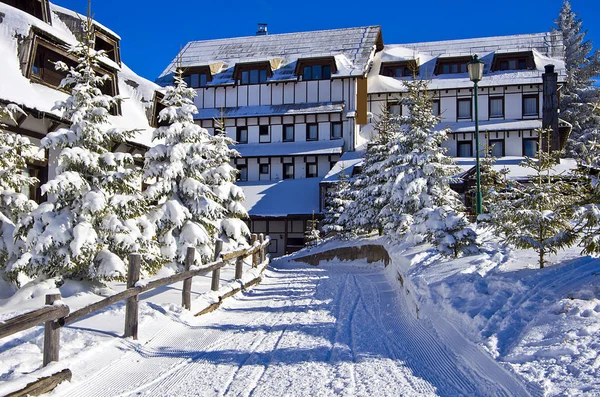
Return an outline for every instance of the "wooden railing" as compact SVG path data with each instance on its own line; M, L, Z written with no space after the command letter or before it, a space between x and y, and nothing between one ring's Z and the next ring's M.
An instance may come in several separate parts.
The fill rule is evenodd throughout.
M174 275L154 280L140 282L140 254L130 254L127 284L127 288L123 291L72 312L61 300L61 294L52 294L46 295L46 306L4 321L0 323L0 339L44 323L44 335L43 366L59 359L60 328L122 300L126 300L125 326L124 337L131 337L137 340L138 330L138 307L139 295L144 292L183 280L182 299L182 305L186 310L191 310L191 293L192 277L212 272L211 291L218 291L220 286L220 269L229 264L235 258L235 280L242 279L244 258L252 255L252 267L257 267L267 261L267 251L270 239L261 235L252 234L252 247L230 252L222 253L222 241L218 240L215 245L214 261L202 267L193 266L195 251L194 247L189 247L186 254L184 271Z

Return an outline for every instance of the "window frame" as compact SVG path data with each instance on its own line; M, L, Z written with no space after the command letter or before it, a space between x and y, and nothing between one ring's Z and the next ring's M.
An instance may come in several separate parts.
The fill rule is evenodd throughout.
M419 76L419 72L416 60L408 60L410 61L394 62L382 62L380 67L379 74L380 75L388 77L397 78ZM396 73L400 70L400 73Z
M501 156L494 156L497 157L504 157L506 156L505 152L506 148L505 139L497 138L499 139L494 138L496 139L488 139L488 143L487 141L489 152L491 156L493 151L493 146L497 143L501 143L502 145L502 152Z
M456 157L459 158L468 158L473 157L473 144L472 140L459 140L457 141L456 152ZM467 156L462 156L460 155L461 151L460 152L461 145L466 145L468 144L469 146L469 155Z
M432 105L432 114L437 117L441 117L441 102L439 99L435 99L431 101ZM435 109L434 104L437 104L437 115L436 112L434 111Z
M303 81L309 81L330 80L337 71L337 66L334 57L317 57L313 58L302 58L298 59L294 73L295 76L299 77ZM321 68L321 73L318 78L314 78L312 75L314 68ZM310 68L311 75L307 77L306 74L306 68ZM324 73L325 68L329 69L329 73Z
M504 96L489 96L488 99L488 116L491 120L493 118L496 119L505 118L505 100ZM494 101L495 100L501 100L502 104L502 108L501 106L502 111L501 115L492 115L492 101Z
M307 123L306 126L306 141L318 141L319 137L319 124L317 123ZM315 127L316 129L316 137L314 138L310 138L310 133L311 127Z
M259 61L261 62L242 63L234 65L233 79L236 81L237 85L259 85L268 83L269 78L273 77L273 73L269 61ZM257 78L256 82L253 82L252 75L253 71L257 73ZM243 77L247 75L247 79ZM264 72L264 79L263 77L263 73L260 72Z
M283 172L282 179L295 179L295 165L292 161L292 163L283 163ZM286 174L286 169L287 167L291 167L291 177Z
M341 122L331 122L330 125L330 138L331 140L342 139L343 137L343 123ZM334 133L335 127L338 126L339 126L340 135L339 136L335 136Z
M318 160L316 157L315 160L316 161L306 162L306 178L317 178L318 176ZM315 171L314 176L310 176L312 175L310 172L310 166L314 166L315 167Z
M269 175L270 177L270 172L271 168L269 163L259 163L259 175ZM267 170L266 171L266 172L263 171ZM265 167L267 168L262 168Z
M271 141L271 129L269 125L259 125L259 143L270 143Z
M387 111L390 115L401 116L403 115L403 106L401 102L397 101L388 101L386 105L386 109ZM399 107L399 111L400 112L396 113L392 111L392 107L394 107L397 106Z
M236 143L241 144L247 144L248 142L248 130L249 132L248 126L239 126L237 127L236 128ZM245 140L241 140L241 132L244 131L245 129Z
M434 71L434 75L451 74L463 74L468 73L467 63L468 64L472 58L469 56L467 57L457 57L437 59L436 64ZM452 71L452 66L456 66L456 71ZM448 71L444 70L447 65Z
M294 124L283 124L282 129L282 142L294 142L295 140L295 128ZM291 139L286 139L286 128L288 128L291 127L292 134Z
M236 177L236 181L244 182L248 181L248 165L246 164L236 164L236 171L237 169ZM245 169L245 179L242 178L242 169Z
M467 98L463 98L457 98L456 114L457 120L472 120L473 118L473 104L472 99L471 97ZM467 117L461 117L460 112L460 103L463 102L469 102L469 116Z
M44 22L52 26L51 11L48 0L30 0L30 3L34 4L34 8L38 8L35 5L39 5L39 16L34 9L34 13L32 13L23 8L18 5L24 6L23 0L19 0L13 3L13 2L0 1L2 3L15 8Z
M539 117L539 93L535 94L523 94L522 99L522 117L524 118L535 117ZM527 114L525 113L526 105L525 107L526 99L535 99L536 103L536 113L532 114Z
M536 137L530 137L526 138L522 138L522 154L524 157L537 158L539 150L539 139ZM526 151L526 142L534 142L536 147L536 151L534 155L532 156L527 156Z
M98 38L103 41L108 45L113 47L113 55L112 57L109 55L110 51L106 51L106 55L105 56L115 62L119 65L121 65L120 49L120 45L119 40L113 37L105 32L101 31L95 24L94 27L94 49L97 50L97 40Z

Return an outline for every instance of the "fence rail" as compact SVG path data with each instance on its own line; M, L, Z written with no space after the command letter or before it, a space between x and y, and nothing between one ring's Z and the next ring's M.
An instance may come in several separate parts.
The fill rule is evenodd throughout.
M132 337L137 340L138 328L138 309L139 295L144 292L183 280L182 299L182 305L186 310L191 310L191 293L192 277L212 273L211 286L211 291L218 291L220 286L220 269L230 264L235 258L235 280L242 279L244 258L252 256L252 268L256 267L267 259L267 251L270 240L262 235L252 234L252 247L234 251L222 253L222 241L218 239L215 245L214 261L200 267L193 266L195 251L194 247L189 247L186 254L184 271L164 278L140 282L140 254L130 254L127 284L127 289L89 305L72 312L67 305L61 303L61 294L52 294L46 295L46 306L0 322L0 339L44 323L44 339L43 366L59 359L60 328L122 300L126 300L126 307L124 337Z

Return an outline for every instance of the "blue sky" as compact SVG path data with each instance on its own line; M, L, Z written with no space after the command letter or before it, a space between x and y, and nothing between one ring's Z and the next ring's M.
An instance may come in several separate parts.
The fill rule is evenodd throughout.
M553 0L451 1L447 0L370 2L360 1L302 2L263 0L254 1L232 0L218 3L205 1L163 0L92 0L92 11L96 19L120 35L122 39L121 48L123 61L137 73L151 80L155 79L188 41L254 35L259 21L267 23L270 34L371 25L382 25L384 43L389 44L539 32L548 30L552 27L562 5L562 0ZM594 43L595 48L600 48L600 0L571 0L572 8L579 16L588 32L586 38ZM88 0L53 0L56 4L84 13Z

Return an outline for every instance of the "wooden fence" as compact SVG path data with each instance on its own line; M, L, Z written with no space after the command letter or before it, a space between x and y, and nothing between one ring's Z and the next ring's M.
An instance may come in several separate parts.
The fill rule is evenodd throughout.
M111 296L72 312L61 300L60 294L52 294L46 295L45 307L12 318L0 323L0 339L44 323L43 367L59 359L60 328L122 300L126 300L125 326L124 337L131 337L137 340L138 328L138 307L139 295L144 292L183 280L182 299L182 305L186 310L191 310L191 293L192 277L212 272L211 291L218 291L220 286L220 269L235 259L235 279L242 279L244 257L252 256L252 268L264 263L267 258L267 251L270 240L262 235L252 234L252 247L231 252L221 253L223 241L217 240L215 247L214 262L201 267L193 267L195 251L194 247L189 247L186 254L184 271L168 277L152 280L146 283L139 282L140 272L140 254L130 254L127 284L127 289Z

